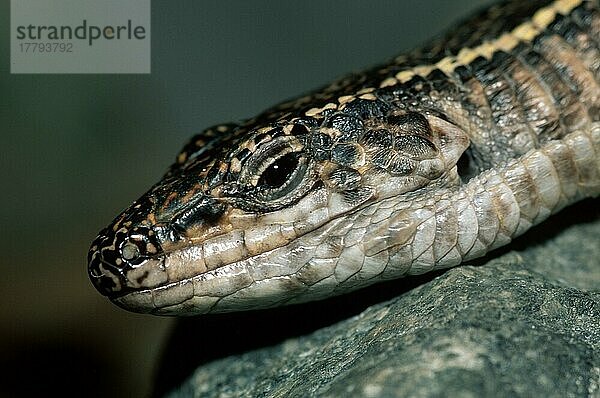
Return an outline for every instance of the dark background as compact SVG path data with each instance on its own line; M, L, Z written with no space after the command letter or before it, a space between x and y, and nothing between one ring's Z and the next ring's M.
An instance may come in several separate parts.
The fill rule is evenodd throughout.
M93 289L86 275L86 252L97 231L159 178L189 136L212 124L248 118L279 101L304 93L346 73L380 63L442 32L451 24L488 1L306 1L152 1L152 73L148 75L11 75L9 47L9 0L0 1L0 125L2 150L0 154L0 363L4 367L0 396L26 396L52 392L93 396L147 396L153 384L159 384L158 361L175 320L127 313L109 303ZM228 341L200 342L218 347Z

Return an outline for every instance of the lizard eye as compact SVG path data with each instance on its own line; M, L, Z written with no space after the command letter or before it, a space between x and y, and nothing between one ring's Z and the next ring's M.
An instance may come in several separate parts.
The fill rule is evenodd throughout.
M262 187L263 186L270 189L274 188L278 188L284 185L295 170L297 169L299 157L297 153L290 153L273 162L262 174L259 179L257 185Z
M283 196L291 192L297 185L301 183L302 178L306 171L307 162L305 157L296 152L292 152L283 156L269 164L267 168L263 171L258 180L257 187L265 193L271 199L275 199Z
M313 163L304 151L302 143L290 137L281 137L275 139L256 151L247 161L240 177L242 181L247 183L248 189L243 195L243 199L240 203L241 207L271 211L284 207L297 201L314 185L315 175L312 171Z

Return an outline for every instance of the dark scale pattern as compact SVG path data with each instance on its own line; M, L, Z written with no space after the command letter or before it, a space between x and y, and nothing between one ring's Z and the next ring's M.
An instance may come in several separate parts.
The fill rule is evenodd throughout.
M522 59L518 57L511 57L506 66L505 74L512 87L514 98L518 104L518 108L521 109L524 124L529 127L532 146L536 147L552 139L558 138L561 134L561 128L559 120L559 115L556 109L555 102L551 95L541 86L537 76L533 70L523 63Z
M365 133L361 140L361 143L368 147L374 147L387 148L387 149L391 148L393 141L392 134L389 130L383 129L379 129L375 130L370 130Z
M394 138L393 149L416 159L430 159L436 157L438 152L434 144L430 141L418 135L401 135Z
M560 123L565 132L573 131L580 127L582 121L585 121L588 117L583 104L581 104L573 93L571 89L547 60L538 52L533 49L526 47L522 47L519 52L519 56L525 65L529 65L530 69L536 71L536 75L541 84L548 88L547 90L549 94L553 99L559 115Z
M468 85L473 93L478 85L482 90L478 98L467 96L464 109L477 113L472 120L477 120L482 132L492 129L490 136L482 136L479 142L475 136L470 150L476 162L484 165L517 156L550 140L560 138L572 131L586 127L599 114L596 110L598 99L593 96L594 89L589 87L597 83L593 80L594 62L585 63L585 54L593 53L589 58L596 58L596 44L573 23L572 18L559 16L548 27L530 42L522 42L509 52L497 50L490 59L480 56L468 64L455 69L455 73L462 85ZM469 103L480 105L470 107ZM489 107L489 116L485 114Z
M450 80L451 76L449 76L440 69L436 68L430 72L427 76L426 81L430 83L433 89L440 91L444 91L446 89L452 89L453 87L452 81Z
M154 231L147 226L139 225L128 228L132 225L132 220L122 218L110 228L105 228L92 243L92 250L88 254L89 273L93 284L102 294L109 295L116 293L123 294L134 290L128 284L125 273L152 257L162 253L162 249L158 237ZM134 254L124 255L127 246L134 247L136 251L129 250ZM109 279L101 269L109 271L114 277Z
M313 155L316 161L322 161L330 159L330 156L332 144L332 138L328 135L320 133L316 133L311 135L310 140L308 144L308 149Z
M577 52L578 56L589 70L594 74L596 81L600 81L600 48L599 43L595 41L592 37L579 26L573 18L561 15L557 17L553 23L549 27L550 30L556 33L561 37Z
M422 114L415 112L409 112L401 115L391 115L387 117L387 122L390 124L402 134L407 135L418 135L431 136L431 129L426 119Z
M525 114L516 97L514 89L514 82L510 80L506 73L512 61L511 55L503 52L496 52L490 61L485 61L475 74L478 79L482 84L492 112L492 118L496 129L493 134L497 137L503 137L499 143L502 148L506 148L510 151L503 152L509 158L523 154L537 145L525 121ZM525 142L516 138L529 134L529 139Z
M558 35L552 35L547 33L539 36L536 40L534 46L539 52L543 54L560 76L567 83L578 100L586 104L589 116L592 121L598 120L599 115L600 101L595 91L598 87L598 83L593 74L578 55L578 49L572 47Z
M362 119L358 117L349 115L345 113L339 113L333 115L326 120L323 127L329 127L338 130L341 134L337 141L347 141L356 142L358 138L362 133L364 129L364 125Z
M588 32L593 39L598 43L600 43L600 12L597 7L597 1L588 1L583 3L574 9L571 15L574 21L581 27L583 31Z
M388 117L388 122L393 122L386 127L367 131L360 141L361 146L365 148L371 162L377 167L388 172L394 176L411 174L414 170L418 161L435 157L438 153L435 145L425 137L430 137L432 133L429 125L423 115L413 112L402 115L395 115Z
M206 129L201 133L194 136L189 141L184 147L177 157L176 162L171 168L169 172L179 168L189 166L192 160L196 160L200 163L205 164L210 162L220 150L218 145L224 140L228 140L233 134L238 126L235 124L224 124Z
M355 143L341 143L332 148L331 154L331 160L337 164L343 166L353 167L357 168L362 154L362 150L360 146Z
M379 100L371 100L363 99L359 98L349 103L343 110L348 114L357 117L361 119L380 118L384 116L389 112L390 108L388 104L383 101Z
M551 0L530 0L526 1L505 1L480 12L477 16L457 24L457 28L441 39L431 43L415 54L421 57L420 61L431 60L435 62L450 54L456 55L461 49L468 47L475 47L483 42L495 39L503 32L510 31L531 17L532 13L536 10L551 3Z

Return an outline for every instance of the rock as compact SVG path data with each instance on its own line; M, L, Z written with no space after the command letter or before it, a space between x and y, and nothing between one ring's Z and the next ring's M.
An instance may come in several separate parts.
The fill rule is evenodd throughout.
M463 266L450 270L388 301L370 306L357 315L303 335L257 349L252 349L215 360L198 358L198 363L205 362L179 387L170 393L170 397L206 396L211 397L349 397L474 397L489 396L600 397L600 220L597 216L597 200L577 207L590 211L594 222L571 223L581 217L568 212L552 224L556 230L532 236L531 240L518 242L510 248L521 252L508 251L480 266ZM264 330L278 328L277 317L268 322L257 314L255 318ZM223 341L208 341L201 337L195 343L223 345L235 337L224 337ZM239 338L244 339L243 331L251 328L252 317L239 326Z

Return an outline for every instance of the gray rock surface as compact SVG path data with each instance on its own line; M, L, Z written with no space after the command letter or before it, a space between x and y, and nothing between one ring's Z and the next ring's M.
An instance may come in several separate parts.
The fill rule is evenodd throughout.
M479 266L462 266L451 270L389 301L371 306L358 315L305 335L288 339L278 344L215 360L202 365L178 388L170 393L171 397L478 397L486 396L551 397L600 397L600 221L597 210L598 200L579 208L593 212L587 218L596 221L575 223L567 226L547 224L534 231L533 241L517 242L512 251L500 255ZM544 228L556 228L556 232L544 233ZM535 243L535 234L546 236Z

